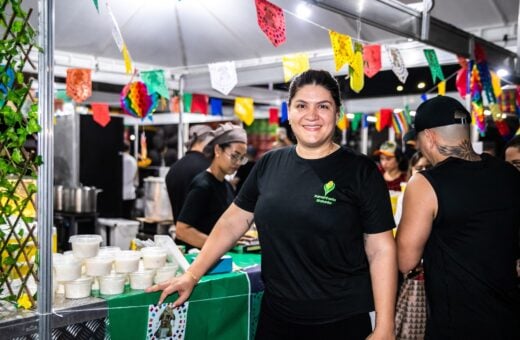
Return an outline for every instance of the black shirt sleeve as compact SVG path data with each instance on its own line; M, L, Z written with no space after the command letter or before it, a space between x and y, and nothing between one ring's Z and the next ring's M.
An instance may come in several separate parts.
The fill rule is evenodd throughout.
M362 181L360 188L360 210L364 233L370 234L374 233L378 233L393 229L395 226L390 199L389 192L383 177L375 165L371 164L367 168L367 174Z
M206 214L204 210L208 203L211 199L211 191L199 184L192 183L190 191L189 191L178 218L177 220L187 224L200 230L201 226L204 224L202 220L205 218Z
M259 194L259 173L263 167L269 157L266 153L259 161L258 160L247 177L240 190L234 202L240 208L249 212L254 212L256 204Z

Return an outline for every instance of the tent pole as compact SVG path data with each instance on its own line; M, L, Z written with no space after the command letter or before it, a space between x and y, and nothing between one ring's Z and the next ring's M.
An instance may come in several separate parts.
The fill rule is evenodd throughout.
M178 159L180 159L184 156L185 152L184 141L184 123L183 121L184 105L183 97L184 93L184 75L179 76L179 106L178 104L179 110L178 135Z
M37 182L37 207L39 264L38 277L39 275L37 311L39 316L39 340L50 340L52 332L52 247L53 203L53 178L54 136L53 117L54 107L53 103L54 81L53 65L54 57L54 0L39 0L39 45L43 48L43 52L39 52L38 61L38 113L41 130L38 134L38 154L42 159L43 163L39 168Z

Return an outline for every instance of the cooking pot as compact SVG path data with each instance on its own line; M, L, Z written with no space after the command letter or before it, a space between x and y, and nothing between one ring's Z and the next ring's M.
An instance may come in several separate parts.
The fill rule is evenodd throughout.
M54 190L55 196L54 200L55 204L55 210L60 211L79 213L91 213L97 211L97 194L103 191L94 187L83 186L79 187L70 187L56 186Z

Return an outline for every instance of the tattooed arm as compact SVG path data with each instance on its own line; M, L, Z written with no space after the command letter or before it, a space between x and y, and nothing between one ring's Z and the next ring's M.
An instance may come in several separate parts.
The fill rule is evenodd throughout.
M474 161L480 160L480 157L475 153L469 140L466 139L462 141L457 145L453 146L441 145L437 145L437 149L440 154L447 157L451 157L460 158L465 160Z
M155 285L146 290L148 292L163 291L159 300L160 304L169 295L175 292L179 292L179 297L174 303L176 307L187 300L196 283L217 260L236 243L239 238L248 230L253 220L253 213L244 210L232 203L220 218L207 239L200 253L192 264L187 272L179 278L175 278Z

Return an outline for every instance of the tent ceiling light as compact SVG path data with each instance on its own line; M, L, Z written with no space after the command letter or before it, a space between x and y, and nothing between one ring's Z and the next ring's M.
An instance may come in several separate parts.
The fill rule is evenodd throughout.
M311 10L309 5L305 3L299 3L296 9L296 13L299 18L304 19L308 19L311 15Z
M417 88L420 89L422 89L426 87L426 86L425 82L420 82L417 84Z
M501 68L503 69L499 69L496 73L500 78L503 78L509 76L509 71L505 69Z

